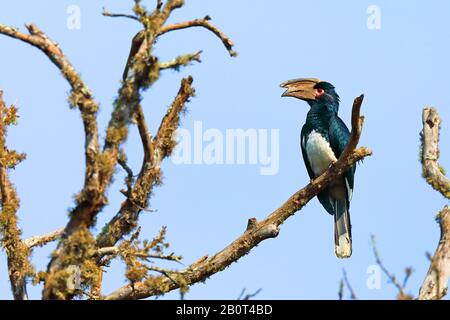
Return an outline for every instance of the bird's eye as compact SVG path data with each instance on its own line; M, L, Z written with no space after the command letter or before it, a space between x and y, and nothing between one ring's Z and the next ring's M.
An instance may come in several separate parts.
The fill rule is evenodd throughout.
M318 97L322 96L325 92L322 88L318 88L314 90L316 91L316 96Z

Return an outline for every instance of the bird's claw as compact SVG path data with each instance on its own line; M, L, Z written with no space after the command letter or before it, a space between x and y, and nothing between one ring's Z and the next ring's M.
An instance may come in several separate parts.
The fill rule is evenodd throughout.
M329 165L328 169L331 169L333 166L334 168L334 166L337 162L338 161L334 161Z

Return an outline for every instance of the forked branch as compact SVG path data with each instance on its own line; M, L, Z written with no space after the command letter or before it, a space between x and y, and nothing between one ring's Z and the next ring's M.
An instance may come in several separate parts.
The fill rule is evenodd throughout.
M144 149L144 159L141 170L137 178L130 195L123 203L119 211L103 229L97 239L97 247L113 247L123 236L128 234L136 227L139 215L141 211L146 209L148 205L148 198L152 191L155 185L159 184L161 175L160 168L162 162L172 151L176 144L174 140L174 133L178 127L180 122L180 118L187 102L193 96L195 92L192 86L193 81L192 76L182 80L180 88L174 100L162 121L156 137L152 140L141 109L138 109L137 118L137 122Z
M419 293L419 299L431 300L432 299L442 299L447 293L450 274L450 208L446 205L443 210L437 215L436 219L440 226L440 240L437 248L434 254L430 259L430 267ZM423 130L421 134L422 146L422 156L423 174L429 184L447 198L450 199L450 180L445 176L443 168L438 164L439 152L439 145L438 147L441 120L435 108L424 107L422 118L423 122Z

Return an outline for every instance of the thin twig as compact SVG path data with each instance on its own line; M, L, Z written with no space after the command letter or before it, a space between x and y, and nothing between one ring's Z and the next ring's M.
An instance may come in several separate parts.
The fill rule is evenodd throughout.
M384 265L382 261L378 250L376 244L375 236L373 235L372 234L371 240L373 252L377 264L381 269L385 275L389 278L390 282L396 287L399 293L398 295L398 299L401 300L409 300L413 298L409 295L405 293L405 287L402 286L398 281L395 275L390 272ZM406 284L406 281L403 282ZM408 274L407 277L409 277Z
M111 13L104 8L103 9L102 15L106 17L121 17L130 19L134 20L139 21L139 18L137 16L128 14L117 14Z
M162 27L159 31L158 37L164 34L172 31L184 29L194 27L202 27L214 33L218 37L220 38L223 44L228 51L230 56L234 57L238 54L233 50L234 42L224 33L210 22L211 18L207 16L202 19L197 19L189 21L167 25Z
M344 282L346 286L350 293L350 299L355 300L357 300L358 299L354 290L348 278L347 273L345 269L343 269L343 284ZM341 298L340 301L342 298L341 296Z
M379 252L377 248L375 237L376 236L372 235L371 240L373 253L377 264L389 279L392 284L397 288L401 295L404 293L402 287L397 280L394 274L391 274L387 268L384 265L381 259Z
M344 281L342 278L339 283L338 296L338 300L343 300L344 288Z
M34 247L41 246L45 245L58 239L61 237L64 231L64 228L61 228L46 234L35 236L33 236L25 240L24 241L25 245L27 245L30 249Z
M142 252L138 252L134 253L135 257L144 259L148 260L149 259L158 259L171 261L178 262L181 260L181 256L177 256L172 253L167 255L161 254L153 254ZM95 255L101 257L103 257L109 255L118 255L121 253L121 249L117 247L103 247L105 248L100 248L96 250Z
M405 275L402 285L403 288L406 288L408 282L413 272L413 269L411 267L407 267L406 269L405 267Z
M249 300L254 297L258 295L262 290L262 288L260 288L256 291L253 293L246 294L244 297L244 295L246 291L246 288L244 288L239 296L237 300Z
M136 121L141 139L142 144L144 153L143 165L148 164L152 164L153 159L152 159L154 152L154 144L152 140L153 139L147 124L142 107L138 106L136 113Z
M163 1L161 0L157 0L156 11L156 12L160 12L162 7L163 7Z
M124 169L127 174L125 179L125 183L127 187L127 188L126 192L122 192L128 197L129 197L131 196L132 188L134 181L134 175L132 170L127 164L126 154L122 151L119 153L118 160L118 164Z
M160 70L171 69L173 69L177 71L183 66L187 66L191 64L195 61L200 63L201 61L201 55L202 51L199 51L195 53L182 55L170 61L164 62L159 63L159 66Z

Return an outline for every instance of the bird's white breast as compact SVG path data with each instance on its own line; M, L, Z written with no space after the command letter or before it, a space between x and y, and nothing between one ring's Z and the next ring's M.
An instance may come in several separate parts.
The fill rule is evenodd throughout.
M318 176L325 172L331 164L337 161L337 159L328 141L319 133L313 130L308 136L305 147L307 156L313 172L314 172L315 176Z

